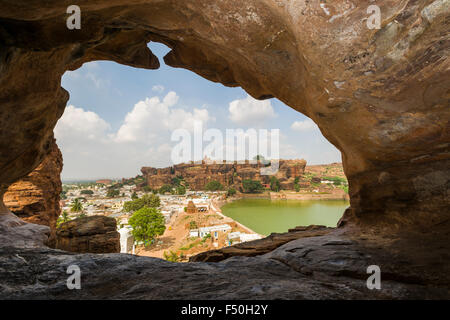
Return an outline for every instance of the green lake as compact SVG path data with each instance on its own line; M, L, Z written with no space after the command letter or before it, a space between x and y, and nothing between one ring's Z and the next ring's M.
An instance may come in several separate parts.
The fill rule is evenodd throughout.
M273 232L286 232L291 228L298 226L319 225L323 225L331 227L335 227L338 221L342 216L345 210L349 205L349 201L339 200L304 201L288 200L248 199L242 199L224 205L221 209L223 214L239 222L245 226L262 235L268 235Z

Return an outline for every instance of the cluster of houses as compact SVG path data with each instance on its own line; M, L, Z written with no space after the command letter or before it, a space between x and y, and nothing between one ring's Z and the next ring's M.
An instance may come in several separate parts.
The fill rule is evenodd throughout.
M76 185L70 186L66 194L66 199L61 201L61 208L69 213L73 201L78 198L83 203L83 212L87 215L106 215L117 219L120 236L121 253L135 253L135 242L131 232L132 228L128 225L129 213L123 212L124 202L132 200L131 197L135 189L134 185L124 185L119 190L119 196L115 198L107 198L108 185L97 185L86 186L82 188ZM165 218L165 222L168 223L174 215L186 213L206 213L210 212L211 206L211 198L209 193L200 191L189 191L184 195L160 195L160 210ZM259 235L239 232L232 232L232 227L228 224L223 224L219 225L207 226L189 230L189 236L203 238L210 234L214 247L224 246L257 239L261 238ZM83 194L81 190L91 190L92 194ZM140 197L145 194L139 191L136 193Z
M246 233L240 232L232 232L232 227L228 224L224 224L220 225L217 225L205 227L201 227L197 229L190 229L190 237L196 237L203 238L210 235L214 246L217 247L221 244L225 246L229 246L231 245L254 240L261 239L261 236L257 234Z

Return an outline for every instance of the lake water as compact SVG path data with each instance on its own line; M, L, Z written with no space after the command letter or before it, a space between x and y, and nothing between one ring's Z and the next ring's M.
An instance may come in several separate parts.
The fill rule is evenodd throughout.
M336 227L337 222L342 216L345 210L349 205L349 201L339 200L305 201L285 200L247 199L242 199L224 205L221 209L223 214L237 221L256 232L262 235L268 235L273 232L286 232L291 228L298 226L319 225L323 225L331 227Z

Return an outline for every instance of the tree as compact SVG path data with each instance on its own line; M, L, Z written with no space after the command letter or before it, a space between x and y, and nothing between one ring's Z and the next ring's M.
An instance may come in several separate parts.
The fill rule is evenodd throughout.
M175 192L177 195L182 195L186 194L186 189L183 185L178 185L180 186L176 187Z
M253 157L253 160L261 161L260 162L265 165L270 164L270 161L266 160L264 156L260 155L256 155L258 156Z
M144 245L147 246L158 236L163 234L165 230L165 221L164 217L158 209L154 208L143 207L134 213L130 219L129 218L129 223L132 227L132 234L136 240L144 242Z
M123 211L128 212L133 212L138 210L144 207L147 207L152 208L150 207L156 208L160 206L160 200L159 196L152 194L146 194L143 196L135 200L125 202L123 209Z
M224 189L223 185L219 182L215 180L208 182L205 187L205 190L210 191L217 191L222 190Z
M227 197L229 197L233 196L237 193L236 189L231 187L231 188L228 189L227 193Z
M113 198L118 196L120 195L120 191L116 189L109 189L106 196L109 198Z
M167 185L163 185L159 190L159 193L162 194L168 193L166 192L172 193L172 191L173 187L171 185L165 184Z
M67 212L67 211L64 210L60 217L58 217L57 222L57 227L61 226L59 225L66 222L67 222L71 220Z
M294 188L296 192L299 192L300 191L299 178L300 177L296 177L294 180Z
M131 196L132 201L133 200L137 200L138 198L137 193L134 191Z
M270 189L275 192L279 192L280 190L280 183L278 179L274 176L271 176L270 181Z
M242 184L243 190L246 193L258 193L262 191L263 189L263 187L260 181L251 180L249 179L245 179L247 180L243 180Z
M165 250L163 254L164 255L164 259L171 262L179 262L181 259L181 255L179 256L175 253L177 252L169 251L168 254Z
M178 186L182 185L182 182L184 182L184 178L180 175L175 177L173 177L171 182L173 186Z
M153 190L147 185L145 186L141 189L145 192L150 192Z
M71 212L81 212L83 210L83 206L79 198L76 198L72 203L71 208Z
M94 191L90 190L83 190L79 193L85 195L93 195L94 193Z
M197 223L193 220L191 221L190 221L189 225L189 229L196 229L198 228Z

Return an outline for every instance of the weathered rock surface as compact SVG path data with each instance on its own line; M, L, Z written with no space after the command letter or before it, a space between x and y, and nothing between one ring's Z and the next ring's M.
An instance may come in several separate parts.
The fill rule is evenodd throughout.
M117 224L114 218L103 216L90 216L75 219L61 224L57 229L56 234L56 242L55 247L62 250L81 253L116 253L120 252L120 235L117 229Z
M34 171L24 178L9 187L3 198L6 207L13 213L24 221L37 224L49 226L51 231L51 238L54 238L56 230L56 222L61 212L59 201L62 188L60 175L62 170L63 164L62 155L54 140L50 153L45 157L43 161Z
M181 176L188 184L190 189L195 190L204 190L207 183L214 180L219 182L226 187L234 187L238 190L241 188L243 180L247 179L256 180L266 184L270 183L270 175L265 174L261 174L261 170L267 170L262 162L252 163L245 161L245 163L208 163L203 161L200 163L180 164L165 168L142 167L141 171L147 180L147 185L153 189L157 189L166 184L172 184L172 179ZM286 189L293 189L295 178L300 178L304 172L306 165L306 160L279 160L278 169L275 176Z
M135 67L155 69L160 63L147 47L147 41L163 42L173 50L164 57L166 64L191 70L208 79L230 86L240 86L255 98L275 97L314 120L325 137L341 151L350 189L351 204L335 233L292 241L265 255L249 258L235 257L216 264L172 264L158 260L121 255L71 255L57 250L12 248L5 246L13 240L30 247L37 245L43 226L17 223L0 200L1 227L1 296L9 298L30 297L86 298L101 297L167 298L172 297L223 298L251 297L256 298L448 298L449 281L450 181L450 71L448 21L450 9L448 0L376 0L381 10L381 29L369 29L366 24L370 0L353 1L251 0L245 1L173 0L83 0L77 2L82 11L81 30L67 30L65 1L16 0L0 2L0 199L8 187L34 170L51 148L54 127L66 105L68 94L59 83L65 70L73 70L92 60L109 60ZM67 292L65 268L75 260L86 272L85 290ZM387 272L382 291L368 291L365 286L365 269L368 264L377 264Z
M201 299L424 299L450 299L449 266L447 262L449 252L443 248L433 247L434 252L441 254L442 259L432 269L423 264L428 248L420 245L412 238L416 256L402 250L411 245L405 242L396 243L389 239L372 242L371 238L350 239L337 230L324 236L302 238L289 242L267 254L251 257L235 257L216 263L171 263L160 259L121 254L76 254L45 248L27 249L15 247L2 247L0 251L0 299ZM381 290L369 290L366 285L368 266L375 264L381 267ZM65 270L71 265L78 265L81 271L81 290L69 290L66 286L68 275Z
M244 256L249 257L262 255L271 251L291 241L306 237L315 237L326 234L332 231L334 229L323 226L318 226L312 225L307 227L298 227L294 229L290 229L288 233L273 233L267 237L262 239L242 243L216 250L207 251L193 256L188 260L191 262L218 262L234 256Z

